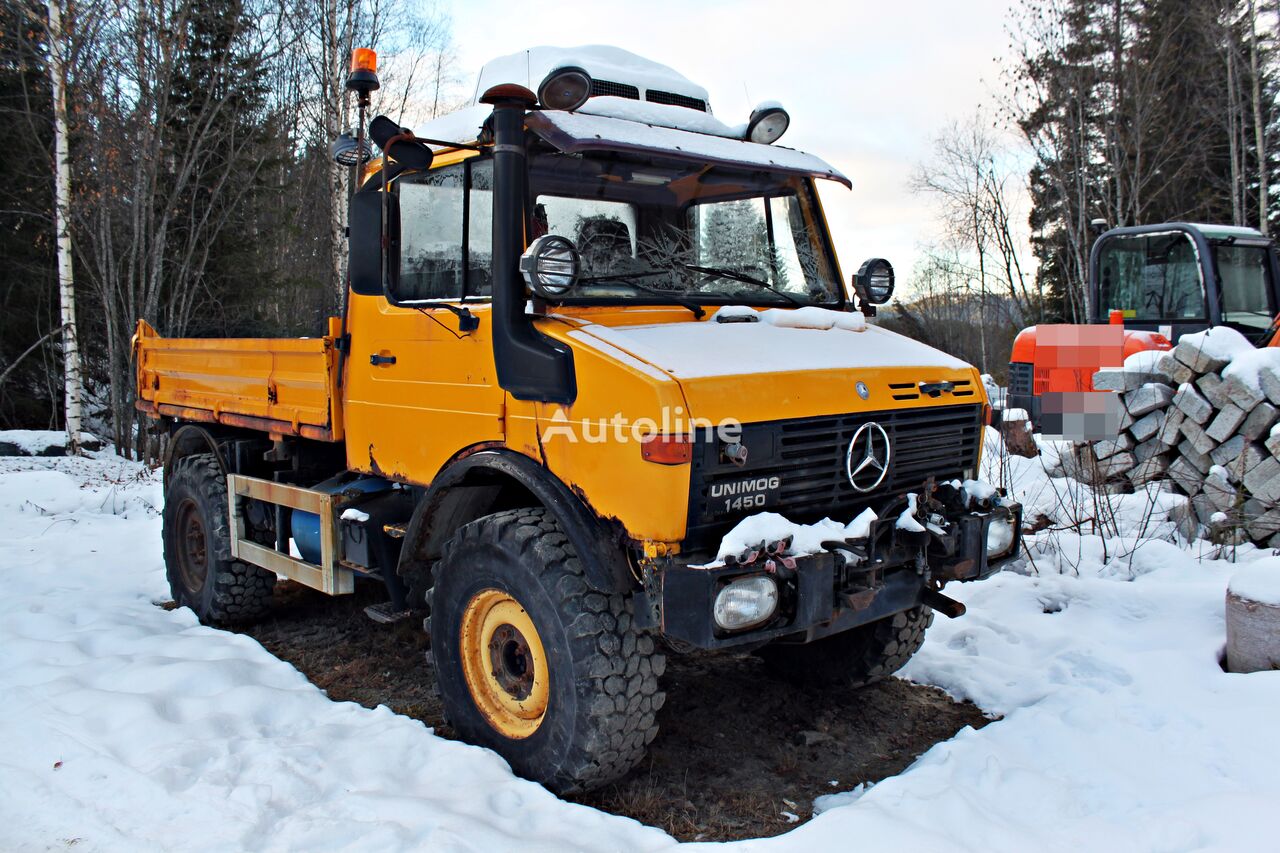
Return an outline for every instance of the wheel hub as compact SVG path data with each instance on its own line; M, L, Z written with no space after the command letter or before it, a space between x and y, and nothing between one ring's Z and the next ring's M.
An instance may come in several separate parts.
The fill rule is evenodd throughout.
M203 588L208 574L208 556L206 531L199 508L193 500L188 499L181 503L176 514L176 530L175 541L179 571L183 584L189 591L196 592Z
M514 626L503 624L496 629L489 644L492 674L502 688L517 699L522 700L528 697L532 690L534 678L534 669L528 642Z

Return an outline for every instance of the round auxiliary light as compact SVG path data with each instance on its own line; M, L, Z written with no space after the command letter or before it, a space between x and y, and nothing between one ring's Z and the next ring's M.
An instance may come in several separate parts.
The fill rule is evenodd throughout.
M558 235L544 235L533 242L521 256L519 268L530 288L538 295L549 300L561 298L575 287L580 273L580 259L576 248L570 240Z
M357 141L350 133L343 133L330 144L330 152L332 160L339 165L347 167L368 162L372 156L372 149L366 140Z
M855 283L869 303L877 305L887 303L892 296L894 289L894 272L891 265L887 260L880 258L873 258L864 262L856 274Z
M765 574L736 579L724 586L716 596L713 606L713 618L718 627L727 631L741 630L761 624L769 620L776 611L778 603L778 592L776 583Z
M752 113L747 126L746 138L750 141L762 144L771 144L779 139L785 133L789 126L789 115L779 104L759 105Z
M591 93L592 83L590 75L583 69L576 67L563 67L554 70L545 77L538 90L538 100L544 107L554 110L575 110L585 104Z

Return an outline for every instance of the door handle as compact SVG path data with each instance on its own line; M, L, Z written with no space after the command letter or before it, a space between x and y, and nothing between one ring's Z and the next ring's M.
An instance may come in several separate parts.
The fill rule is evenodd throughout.
M370 355L370 364L375 366L384 365L394 365L396 362L396 357L393 355L383 355L374 353Z

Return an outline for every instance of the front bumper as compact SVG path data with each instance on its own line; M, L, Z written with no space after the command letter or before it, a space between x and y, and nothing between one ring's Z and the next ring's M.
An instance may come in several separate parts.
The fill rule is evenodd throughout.
M947 517L945 525L935 524L932 532L914 533L896 528L897 515L876 520L865 539L823 543L823 552L791 558L763 551L751 562L707 568L672 560L657 567L649 579L638 614L639 622L656 627L668 638L703 650L761 643L784 637L790 642L808 642L878 620L927 602L946 581L972 581L987 577L1017 555L1021 546L1021 505L1006 503L988 510ZM757 574L772 575L779 589L779 606L773 617L761 626L741 631L724 631L717 627L712 615L717 593L730 581ZM992 524L1010 524L1013 536L1008 548L991 557L986 550Z

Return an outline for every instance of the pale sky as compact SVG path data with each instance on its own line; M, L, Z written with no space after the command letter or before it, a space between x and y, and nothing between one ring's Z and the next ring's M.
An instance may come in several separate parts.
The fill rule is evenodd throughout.
M611 44L672 67L708 90L713 112L728 125L745 122L753 105L768 98L780 101L791 115L791 126L779 143L820 155L850 178L854 189L821 180L823 201L846 279L868 256L888 257L904 285L924 243L937 232L933 201L910 191L911 171L929 154L930 140L948 119L966 117L1002 87L997 59L1008 51L1007 19L1011 0L880 2L854 0L841 4L793 0L714 2L660 0L605 4L566 0L551 3L462 0L451 8L462 71L472 76L486 60L537 45Z

